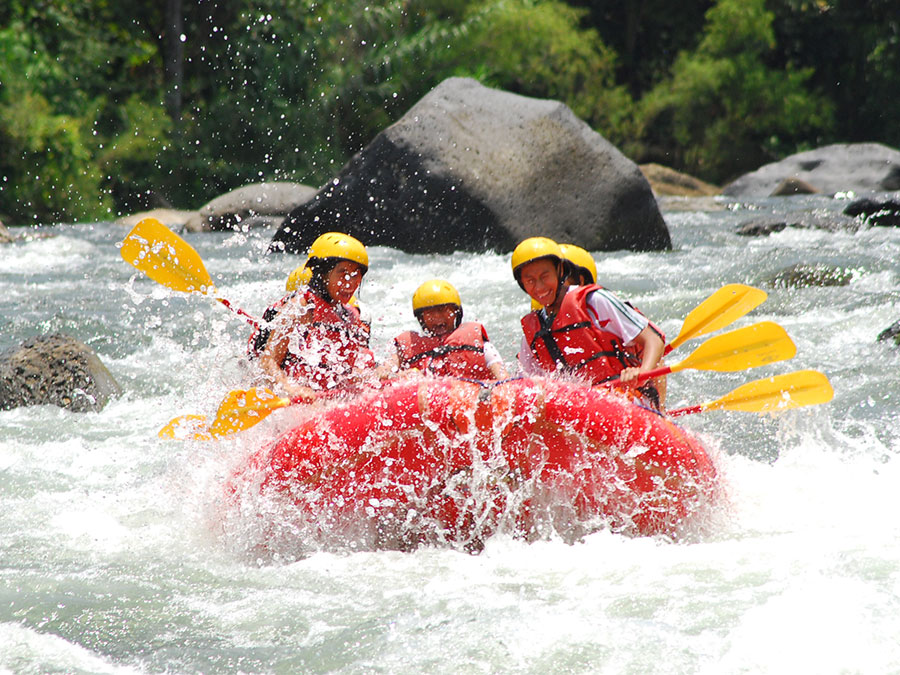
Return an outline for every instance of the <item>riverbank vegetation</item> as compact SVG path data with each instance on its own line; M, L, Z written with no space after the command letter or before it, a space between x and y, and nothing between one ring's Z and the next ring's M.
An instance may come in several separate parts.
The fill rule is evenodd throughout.
M147 2L132 0L12 0L0 9L0 218L9 224L110 219L121 213L162 205L194 209L212 197L251 181L290 180L318 186L442 79L463 75L523 95L561 100L636 162L658 162L718 184L789 154L832 142L876 141L900 147L900 21L890 0L687 0L676 4L655 0L370 0L366 3L301 0L226 0Z

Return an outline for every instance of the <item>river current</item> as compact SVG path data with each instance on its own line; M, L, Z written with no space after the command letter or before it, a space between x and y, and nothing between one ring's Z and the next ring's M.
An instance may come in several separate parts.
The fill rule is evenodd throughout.
M724 199L664 203L675 250L655 253L595 253L602 284L631 300L673 337L687 313L721 285L740 281L767 290L768 300L734 327L766 319L783 325L798 347L795 359L743 373L684 371L669 376L669 407L710 401L752 379L811 367L828 374L836 394L831 403L767 416L713 410L680 420L701 437L715 458L728 494L713 530L685 543L598 531L571 545L553 537L531 544L497 535L479 555L428 545L412 552L322 550L294 560L256 561L218 526L222 480L251 452L290 425L292 410L281 411L245 434L217 443L162 441L156 432L172 418L189 413L211 414L225 393L242 385L247 324L211 299L169 292L122 262L116 246L128 230L109 223L53 227L51 237L22 240L0 249L0 351L39 333L65 332L92 347L125 391L100 412L79 414L44 405L0 412L0 673L367 672L900 673L900 349L875 337L900 317L900 230L876 227L853 233L791 228L758 239L735 235L738 223L802 210L838 213L847 202L824 197L792 197L737 203ZM409 302L413 289L428 277L448 278L461 292L467 319L480 321L511 366L528 302L511 277L508 254L413 255L375 246L359 301L373 324L373 345L379 358L387 354L391 336L415 326ZM298 257L264 255L271 232L188 235L224 297L255 316L279 296ZM833 265L847 271L847 285L797 288L770 285L773 275L797 263ZM685 358L701 341L682 346L672 359Z

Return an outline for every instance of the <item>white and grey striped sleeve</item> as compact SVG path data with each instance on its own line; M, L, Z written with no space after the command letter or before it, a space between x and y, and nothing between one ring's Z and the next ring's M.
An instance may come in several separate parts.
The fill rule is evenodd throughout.
M593 321L599 327L618 335L626 345L630 344L634 339L649 323L648 319L606 289L600 289L589 294L587 298L587 305Z

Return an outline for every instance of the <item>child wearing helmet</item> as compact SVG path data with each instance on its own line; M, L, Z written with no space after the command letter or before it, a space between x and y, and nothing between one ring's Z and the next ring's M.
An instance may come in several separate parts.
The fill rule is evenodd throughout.
M354 382L375 365L369 346L369 327L360 317L359 310L350 304L368 268L368 256L364 246L356 239L345 234L332 232L321 235L311 246L305 267L310 272L305 286L299 283L297 289L282 299L276 315L266 325L269 332L259 353L259 365L272 384L286 392L291 397L312 401L321 393L341 389ZM298 282L304 273L298 273Z
M392 358L392 366L397 370L417 369L428 374L481 380L495 380L506 379L508 375L499 353L489 340L485 328L479 323L462 321L463 311L458 291L446 280L434 279L425 282L415 292L412 299L413 312L422 327L423 333L408 331L396 337L394 341L396 351Z
M585 378L594 386L617 379L616 386L641 397L658 409L662 409L665 398L665 378L658 378L639 385L639 375L658 366L664 353L665 336L636 309L594 283L574 286L568 278L576 267L585 267L590 274L590 265L572 262L557 243L541 236L523 240L512 254L512 270L517 282L541 307L522 318L523 339L519 354L520 365L525 373L566 372Z

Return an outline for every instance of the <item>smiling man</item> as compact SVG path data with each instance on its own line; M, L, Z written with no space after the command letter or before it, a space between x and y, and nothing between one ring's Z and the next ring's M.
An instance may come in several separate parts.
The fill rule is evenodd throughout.
M571 374L586 379L593 387L617 378L616 387L635 398L641 398L658 409L662 408L665 396L665 379L657 378L645 384L639 382L640 375L658 366L664 353L665 336L637 310L597 284L570 286L564 253L557 243L545 237L532 237L521 242L513 252L511 264L514 277L524 291L541 307L522 318L523 340L519 353L520 364L524 373L554 372Z

